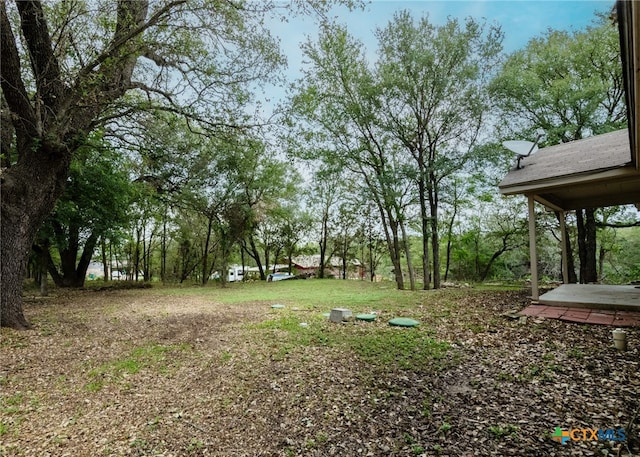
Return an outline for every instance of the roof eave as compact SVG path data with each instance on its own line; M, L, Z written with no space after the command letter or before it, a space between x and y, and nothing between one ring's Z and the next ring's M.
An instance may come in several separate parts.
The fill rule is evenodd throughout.
M542 179L534 181L511 184L505 186L499 185L500 192L504 195L529 194L534 194L553 191L553 189L562 188L576 184L580 184L604 182L616 179L633 178L639 178L640 174L632 163L613 168L596 170L589 172L567 175L560 177Z

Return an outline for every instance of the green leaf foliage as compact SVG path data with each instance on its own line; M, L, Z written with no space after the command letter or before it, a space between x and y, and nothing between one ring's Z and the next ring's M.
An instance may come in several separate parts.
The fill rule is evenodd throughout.
M550 30L541 37L532 39L525 48L510 55L492 84L492 95L496 108L503 114L505 134L532 131L539 127L543 128L547 135L546 144L555 144L620 129L626 127L626 109L624 101L618 30L605 16L599 16L594 24L584 30L573 32Z
M56 233L55 244L60 250L69 246L69 237L85 238L92 234L103 236L117 230L128 222L129 212L129 205L134 194L134 187L129 176L129 167L124 159L106 143L95 136L85 147L80 149L74 157L64 193L44 227L44 233ZM51 230L52 226L63 228L63 230Z

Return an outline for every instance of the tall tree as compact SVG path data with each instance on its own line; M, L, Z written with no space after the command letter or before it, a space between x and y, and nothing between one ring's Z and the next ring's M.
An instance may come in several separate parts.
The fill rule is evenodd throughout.
M490 27L486 32L484 26L469 18L462 26L457 19L450 19L442 26L432 25L426 17L416 21L405 11L395 15L386 28L376 31L379 47L378 73L386 107L377 114L384 119L382 123L392 135L411 155L415 168L413 175L418 190L423 248L424 289L429 289L431 270L434 288L440 288L440 259L439 212L443 181L464 167L471 157L488 112L487 82L501 51L502 33L498 27ZM433 268L429 268L429 236L431 240Z
M361 212L361 219L362 225L358 231L361 267L369 272L369 281L374 282L376 278L376 272L385 250L385 243L379 225L375 216L376 209L369 201L363 205Z
M445 266L444 281L447 282L451 264L451 257L454 240L454 229L459 223L459 217L465 206L469 205L468 195L473 184L464 182L469 180L467 179L464 180L458 176L449 181L449 188L447 194L447 198L443 199L443 203L445 206L445 211L444 215L445 221L445 235L446 239L445 260Z
M42 2L35 0L0 3L0 84L2 91L2 136L3 170L1 178L0 233L1 325L20 329L28 327L22 308L22 281L26 271L27 257L38 228L51 211L64 189L73 155L96 127L140 110L159 109L182 113L213 129L236 123L244 117L244 107L250 99L247 89L252 82L267 78L283 60L274 41L264 26L263 17L278 6L236 2L169 0L114 0ZM334 2L293 2L300 9L325 11Z
M492 91L496 105L501 108L503 118L508 121L500 124L507 128L503 135L527 136L537 128L543 128L547 135L546 145L550 145L581 139L589 136L625 128L627 124L618 30L605 15L601 13L590 27L574 33L550 30L542 37L531 40L525 48L510 55L493 83ZM593 225L596 208L577 209L577 224L579 234L580 282L597 281L596 242L596 231Z

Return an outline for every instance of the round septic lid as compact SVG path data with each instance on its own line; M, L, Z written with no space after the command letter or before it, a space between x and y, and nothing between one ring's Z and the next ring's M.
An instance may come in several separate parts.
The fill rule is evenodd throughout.
M272 307L271 308L277 309L281 309L285 307L283 304L274 304L270 306Z
M395 318L389 321L389 325L395 326L406 327L414 327L420 324L419 323L419 322L413 319L407 318Z
M370 322L375 320L376 319L376 315L374 314L360 314L356 315L356 317L357 320L361 320Z

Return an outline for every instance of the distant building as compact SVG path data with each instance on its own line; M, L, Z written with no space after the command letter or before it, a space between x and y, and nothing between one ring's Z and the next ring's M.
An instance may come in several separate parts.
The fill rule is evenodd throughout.
M305 274L311 276L317 276L320 265L320 254L314 255L298 256L292 258L292 262L298 274ZM341 258L333 256L325 261L325 277L331 277L342 278L342 270L343 266ZM358 259L347 260L347 279L362 279L364 274L364 269L361 263Z

